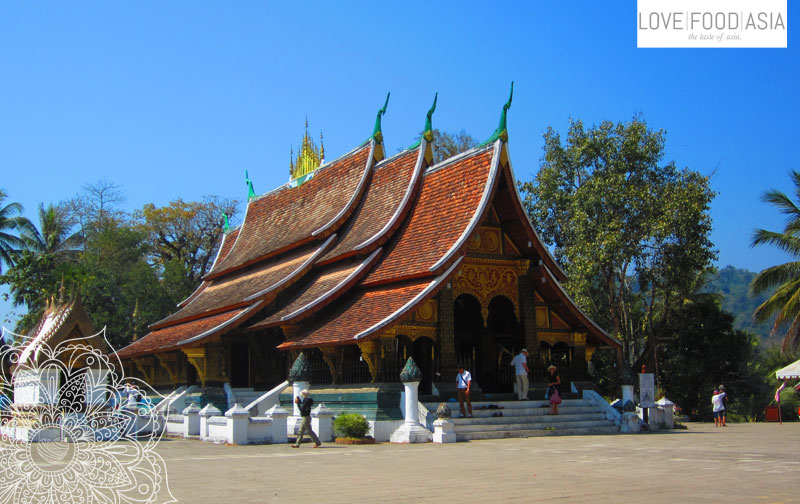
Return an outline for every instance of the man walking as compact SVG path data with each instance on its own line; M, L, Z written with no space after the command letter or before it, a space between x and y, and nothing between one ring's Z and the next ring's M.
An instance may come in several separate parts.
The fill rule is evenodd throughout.
M458 374L457 379L458 397L460 406L461 417L465 417L465 409L464 404L466 400L469 418L473 417L472 407L470 393L471 385L472 381L470 372L465 370L463 365L459 364L457 367Z
M528 351L524 347L517 356L511 361L511 365L515 367L517 395L518 400L528 400L528 395L529 382L528 379L529 369L527 363Z
M308 389L301 390L301 396L295 398L295 402L298 406L302 421L301 426L295 443L291 446L298 449L304 434L307 430L310 437L315 443L314 449L320 447L321 443L318 437L313 431L311 424L311 409L314 401L310 396Z

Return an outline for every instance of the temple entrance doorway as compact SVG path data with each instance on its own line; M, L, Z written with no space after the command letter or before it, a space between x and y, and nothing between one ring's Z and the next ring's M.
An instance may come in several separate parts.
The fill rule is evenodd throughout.
M230 345L231 351L231 356L230 363L231 367L230 378L230 385L234 388L250 387L250 355L248 343L233 343Z
M419 394L432 394L433 370L434 366L433 357L433 351L434 345L433 341L426 337L419 337L413 342L412 349L412 356L417 365L422 372L422 379L419 386Z
M496 296L490 302L487 323L487 330L493 344L492 353L495 364L493 377L492 392L512 392L515 381L514 370L510 364L515 354L524 348L524 335L516 317L514 305L506 296Z
M486 387L492 382L492 372L487 370L488 366L482 349L482 342L484 330L484 323L480 303L474 296L467 294L461 294L454 301L454 331L456 364L461 363L471 374L482 390L487 391Z

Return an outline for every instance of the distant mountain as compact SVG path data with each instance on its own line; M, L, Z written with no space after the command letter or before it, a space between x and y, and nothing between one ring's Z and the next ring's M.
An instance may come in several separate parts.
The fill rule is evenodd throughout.
M736 268L729 265L710 277L703 292L718 293L722 296L722 308L735 316L735 327L758 335L761 341L762 346L770 346L775 343L779 344L782 339L781 334L770 339L771 323L755 324L752 316L755 309L767 299L768 295L762 295L752 298L749 293L749 286L756 273L743 269Z

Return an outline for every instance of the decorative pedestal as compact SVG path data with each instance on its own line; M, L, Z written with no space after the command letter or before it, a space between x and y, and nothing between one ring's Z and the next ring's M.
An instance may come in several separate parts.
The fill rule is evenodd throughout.
M634 401L634 385L621 385L622 393L622 406L624 407L629 401L633 403Z
M311 424L312 428L320 440L326 442L330 442L334 440L333 431L333 419L334 411L327 408L322 402L315 408L311 410Z
M200 438L205 441L212 439L209 433L209 419L212 417L218 417L222 415L222 412L212 404L208 403L205 407L201 409L198 413L200 420Z
M433 440L434 443L449 443L456 442L456 435L453 430L454 426L453 422L444 418L440 418L433 422L434 427Z
M620 433L637 433L641 432L641 421L639 417L636 413L628 412L622 413L622 418L620 426Z
M183 437L187 438L191 436L196 436L200 434L200 413L201 409L194 404L192 404L185 408L182 413L184 416L184 422Z
M288 442L287 429L287 425L288 411L277 404L265 412L267 416L272 419L272 429L273 427L272 442L275 444Z
M390 442L395 443L418 443L431 441L432 437L432 433L419 423L418 394L419 381L404 383L405 391L405 423L393 433L390 438Z
M309 389L310 385L308 381L294 381L292 385L293 394L292 401L292 415L287 418L287 433L289 437L294 437L297 433L302 420L299 409L299 406L295 403L295 399L300 396L301 391L305 389Z

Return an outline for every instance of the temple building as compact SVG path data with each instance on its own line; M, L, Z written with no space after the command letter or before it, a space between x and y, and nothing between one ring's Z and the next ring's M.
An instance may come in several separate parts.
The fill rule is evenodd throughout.
M522 205L512 166L506 122L510 96L494 134L481 145L434 165L432 116L436 101L429 111L421 139L407 149L387 158L380 124L387 105L379 110L371 137L337 159L325 162L323 146L316 147L307 130L296 158L290 159L291 181L269 192L257 196L248 177L249 199L241 226L223 231L217 258L194 293L178 305L177 312L149 326L150 332L118 352L127 369L159 388L184 385L250 387L264 391L284 381L294 359L303 351L311 366L313 385L396 383L407 356L412 356L422 371L421 393L428 394L454 387L457 362L465 363L484 392L511 392L514 380L510 359L523 347L527 348L534 381L543 381L547 364L557 363L563 380L587 381L587 364L596 350L611 350L620 355L621 343L587 317L561 287L566 277L537 234Z

